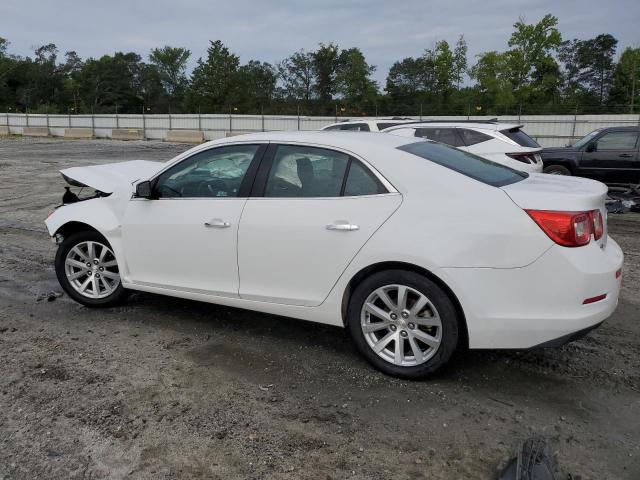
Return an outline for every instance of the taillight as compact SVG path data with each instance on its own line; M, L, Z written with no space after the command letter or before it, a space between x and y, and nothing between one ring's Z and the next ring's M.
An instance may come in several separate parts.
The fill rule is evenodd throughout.
M529 153L506 153L506 155L515 160L525 163L529 164L536 163L535 158L535 156Z
M557 244L568 247L578 247L589 243L592 231L592 223L591 212L570 212L556 211L534 210L525 210L528 214L545 233Z
M603 218L600 210L594 210L590 213L592 220L594 237L596 241L601 238L603 234L604 230L603 223Z

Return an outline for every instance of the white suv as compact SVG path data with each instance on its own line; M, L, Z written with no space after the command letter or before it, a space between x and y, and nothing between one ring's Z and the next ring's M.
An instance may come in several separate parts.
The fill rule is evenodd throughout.
M345 120L325 126L320 130L339 131L355 131L378 132L393 127L404 124L417 122L415 120L405 117L394 117L390 118L377 118L369 119Z
M542 147L522 130L522 125L510 124L503 124L493 121L480 122L460 121L439 122L441 121L417 122L386 128L383 132L399 136L414 137L420 137L447 144L521 171L530 172L542 172L543 164L540 154Z

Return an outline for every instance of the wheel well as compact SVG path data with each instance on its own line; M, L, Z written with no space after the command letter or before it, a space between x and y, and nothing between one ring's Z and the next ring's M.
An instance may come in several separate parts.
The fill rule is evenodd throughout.
M63 224L56 232L55 235L60 235L63 237L67 237L72 234L83 231L93 231L99 233L95 228L85 223L74 221Z
M401 270L410 271L425 276L443 289L453 303L457 313L461 321L459 326L461 331L461 345L468 346L468 331L464 311L457 297L447 284L438 277L429 271L423 268L413 264L402 262L383 262L371 265L359 271L349 282L344 292L341 307L343 324L346 322L347 309L351 295L356 286L367 277L375 273L388 270Z
M564 161L551 161L547 164L544 164L543 170L546 168L554 166L559 166L563 167L567 169L573 174L574 172L574 166L572 162Z

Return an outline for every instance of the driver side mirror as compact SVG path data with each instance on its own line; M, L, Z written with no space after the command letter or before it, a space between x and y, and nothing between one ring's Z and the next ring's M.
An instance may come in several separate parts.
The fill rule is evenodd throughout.
M588 152L594 152L597 150L597 146L595 142L591 142L587 147L585 151Z
M143 181L136 184L135 195L136 198L142 198L151 199L152 197L151 182L147 180L148 181Z

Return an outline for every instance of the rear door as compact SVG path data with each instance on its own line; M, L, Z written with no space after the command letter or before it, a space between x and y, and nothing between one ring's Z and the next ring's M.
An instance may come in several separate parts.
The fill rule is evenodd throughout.
M638 132L631 130L614 130L605 132L588 144L583 151L580 163L580 173L590 176L594 176L606 181L619 182L630 182L637 181L639 175L638 148Z
M272 144L260 167L252 195L244 207L238 237L238 257L241 298L294 305L316 306L322 303L351 260L379 227L388 219L401 203L401 196L375 172L368 166L344 152L308 145Z

